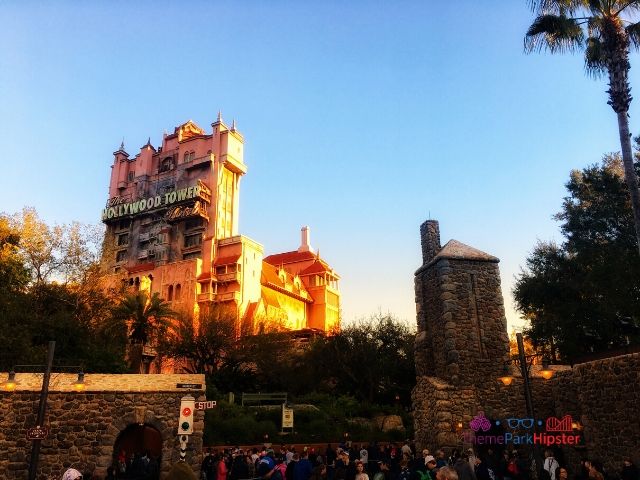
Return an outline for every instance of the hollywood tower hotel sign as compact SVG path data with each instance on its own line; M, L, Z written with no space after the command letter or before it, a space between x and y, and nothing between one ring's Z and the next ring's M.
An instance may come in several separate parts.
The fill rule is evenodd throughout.
M239 193L240 178L248 171L243 159L243 137L233 124L229 129L219 114L209 135L191 120L175 128L174 133L164 135L162 143L157 149L148 141L132 159L122 145L114 154L109 190L109 198L102 212L102 221L106 224L104 266L108 271L110 284L114 286L124 282L132 287L158 293L176 309L197 312L206 304L222 304L233 309L239 321L250 327L260 322L274 320L292 330L311 329L327 331L338 325L340 298L337 273L311 248L309 228L303 227L300 245L296 250L264 256L263 245L238 233Z

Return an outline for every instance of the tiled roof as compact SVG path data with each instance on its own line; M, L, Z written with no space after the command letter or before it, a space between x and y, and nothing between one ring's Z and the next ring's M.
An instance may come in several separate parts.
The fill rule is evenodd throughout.
M304 261L313 260L317 257L313 252L304 252L292 251L276 254L270 255L264 258L264 261L272 265L278 266L284 264L300 262Z
M266 305L274 307L274 308L281 309L281 306L278 300L277 294L272 290L271 291L268 287L262 286L261 291L261 295L262 299Z
M258 306L259 302L250 302L245 313L245 319L253 319L253 317Z
M153 270L155 267L155 263L153 262L149 262L142 264L131 267L125 267L128 272L131 273L135 273L149 270Z
M433 259L421 267L416 271L416 275L419 274L432 265L443 259L454 260L466 260L498 263L499 259L496 257L462 243L456 240L449 240L433 258Z
M498 258L462 243L456 240L449 240L434 258L434 260L442 258L450 259L471 260L476 260L494 262L499 262Z
M236 263L239 258L240 258L240 254L235 255L216 258L214 265L224 265Z
M284 283L278 274L276 267L263 261L262 267L261 278L261 283L264 284L268 283L283 287Z
M331 268L324 262L320 260L316 260L313 264L308 267L300 272L299 275L308 275L317 273L321 273L330 272Z
M202 281L211 279L212 276L211 271L203 271L197 278L197 280Z

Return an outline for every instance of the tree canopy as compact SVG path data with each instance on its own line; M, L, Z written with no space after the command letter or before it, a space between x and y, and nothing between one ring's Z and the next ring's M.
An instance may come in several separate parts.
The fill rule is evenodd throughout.
M0 214L0 346L0 369L9 369L16 364L41 364L46 357L47 345L50 340L56 340L56 364L72 364L82 366L87 372L121 372L125 371L124 356L125 337L106 333L105 326L111 315L113 297L100 287L100 270L97 263L98 253L98 227L76 223L51 227L42 221L34 210L25 208L21 213L12 215Z
M566 185L568 196L563 200L562 210L554 217L560 221L564 242L559 245L553 242L539 242L527 259L526 265L517 278L513 293L518 310L531 322L528 334L536 346L547 350L551 355L569 361L585 354L640 342L640 259L637 254L633 214L625 184L621 158L617 153L604 156L601 165L592 165L580 171L573 171Z

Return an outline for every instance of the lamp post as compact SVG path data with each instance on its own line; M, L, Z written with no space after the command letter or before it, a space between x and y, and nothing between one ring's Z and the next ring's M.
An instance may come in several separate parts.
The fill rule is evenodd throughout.
M5 391L13 391L17 388L16 371L22 369L29 371L37 370L41 372L44 367L44 375L39 399L39 403L36 423L36 427L43 427L45 420L49 387L51 377L55 347L55 341L50 341L48 345L47 357L47 361L46 365L15 365L9 373L8 379L4 384ZM42 438L34 438L33 440L29 465L28 480L35 480L39 461L39 457ZM84 390L84 374L79 366L62 366L58 368L74 369L78 371L78 379L74 384L74 388L78 391Z
M533 359L542 356L538 354L525 355L525 351L523 337L522 333L517 333L516 337L518 352L518 358L517 360L523 380L524 393L526 409L528 417L534 420L533 427L537 431L537 424L535 421L535 414L532 395L530 374L533 363ZM509 365L505 365L505 370L503 374L499 379L506 387L513 382L513 377L510 373ZM547 360L543 358L541 374L546 381L553 376L553 370L549 369ZM534 459L536 466L536 473L538 473L542 467L542 461L538 445L534 445Z

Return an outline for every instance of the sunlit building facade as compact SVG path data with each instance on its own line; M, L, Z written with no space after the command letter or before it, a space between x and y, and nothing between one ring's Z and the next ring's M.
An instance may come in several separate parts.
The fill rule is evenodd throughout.
M293 251L265 256L262 245L238 232L240 180L248 171L243 159L244 138L234 125L227 127L219 114L209 134L190 120L176 128L172 134L165 134L161 146L154 147L149 140L133 158L122 145L114 154L107 204L102 212L102 220L106 225L103 262L111 286L123 283L132 287L159 293L176 310L200 312L205 305L220 305L236 313L239 331L255 331L261 323L271 323L291 330L312 329L327 332L339 326L340 298L337 273L311 248L309 227L302 227L300 247Z

